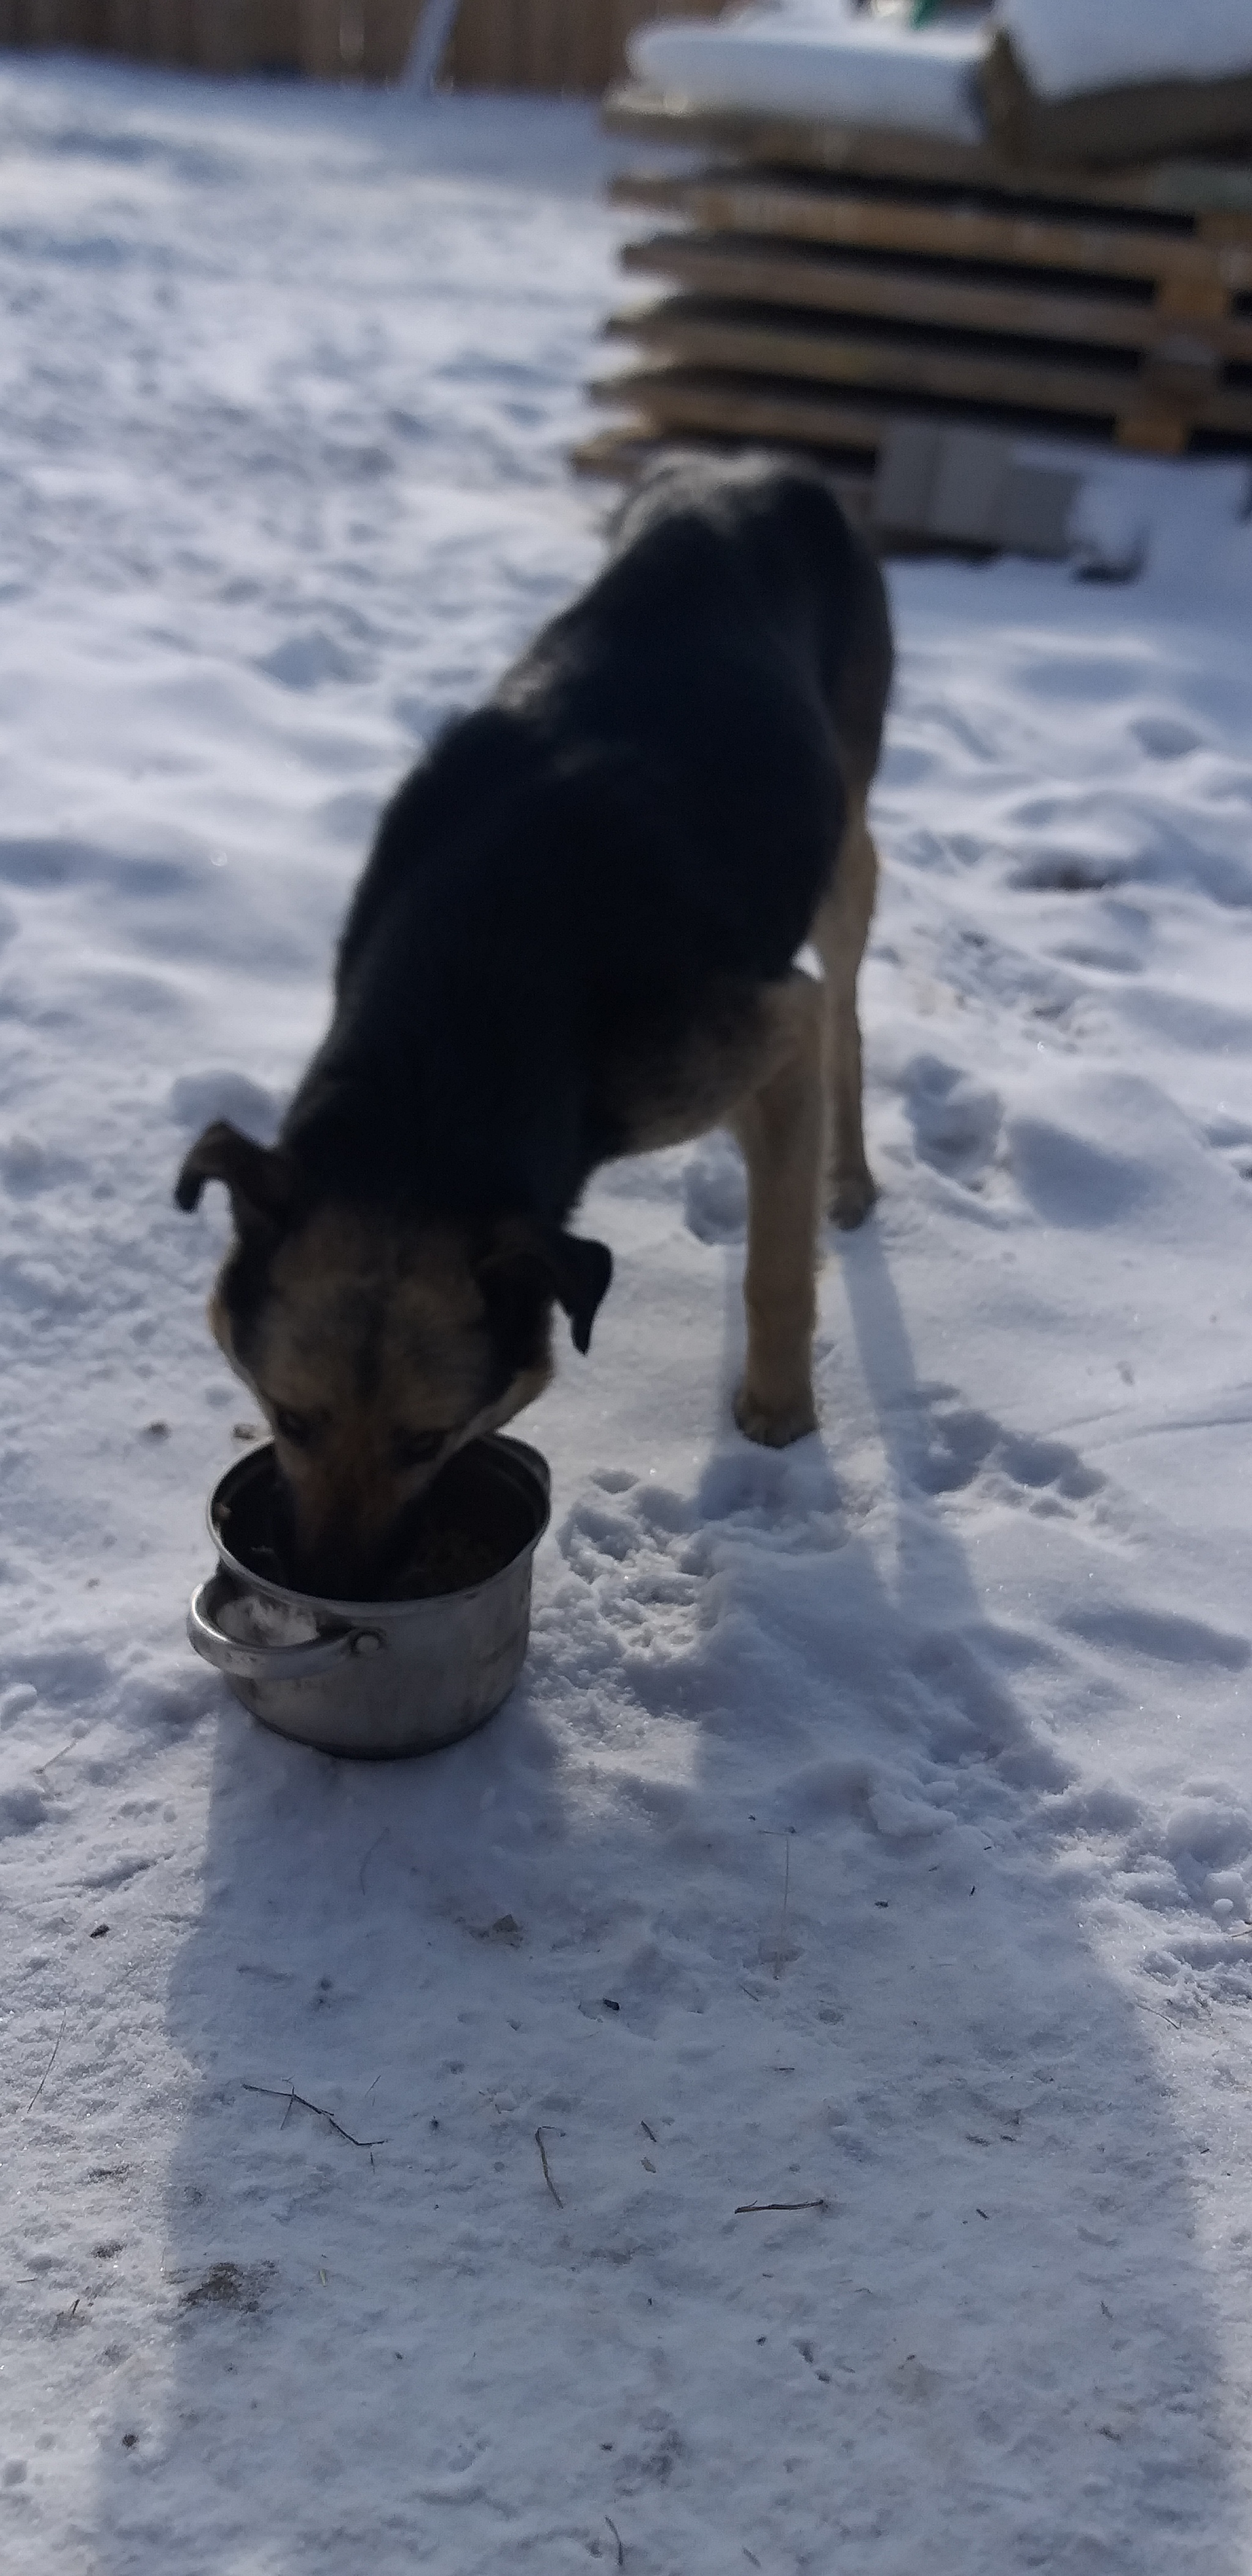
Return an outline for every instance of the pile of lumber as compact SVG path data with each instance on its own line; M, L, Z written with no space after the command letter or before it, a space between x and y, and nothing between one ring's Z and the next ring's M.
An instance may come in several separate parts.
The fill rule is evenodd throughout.
M1106 171L1015 169L989 149L908 134L694 110L627 88L605 102L611 130L643 140L695 147L703 158L687 168L624 174L613 187L616 202L654 220L623 252L624 269L667 290L612 317L610 336L634 344L635 363L592 386L594 399L625 418L578 453L582 466L625 474L660 441L716 446L748 441L818 453L867 485L884 444L902 424L1019 438L1045 435L1157 453L1252 452L1252 164L1204 159Z

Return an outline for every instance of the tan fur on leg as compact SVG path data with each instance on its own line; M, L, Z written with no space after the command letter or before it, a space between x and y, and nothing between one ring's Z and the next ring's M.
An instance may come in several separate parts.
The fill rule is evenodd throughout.
M856 997L857 978L873 914L878 872L877 852L865 819L863 802L853 802L837 862L834 888L816 916L811 935L824 963L829 1024L829 1062L832 1085L831 1154L829 1213L845 1229L859 1225L878 1195L866 1158L863 1133L861 1044Z
M743 1382L734 1403L736 1421L749 1438L770 1446L783 1446L817 1427L811 1377L811 1350L815 1316L816 1239L826 1155L825 1009L822 989L805 975L795 975L778 996L780 1058L768 1080L737 1106L732 1123L748 1168L748 1241L745 1286L747 1353Z

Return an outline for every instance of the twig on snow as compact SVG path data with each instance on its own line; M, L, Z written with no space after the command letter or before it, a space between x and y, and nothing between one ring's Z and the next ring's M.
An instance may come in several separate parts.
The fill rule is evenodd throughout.
M66 2025L68 2006L63 2009L62 2022L50 2058L38 2085L27 2106L28 2113L41 2095L56 2058Z
M544 2179L548 2189L556 2205L561 2208L563 2204L554 2184L543 2139L543 2131L541 2127L536 2129L535 2136L540 2155Z
M610 2517L606 2515L605 2520L608 2527L612 2533L616 2544L617 2554L617 2564L620 2569L624 2566L625 2559L624 2546L616 2526Z
M387 1838L389 1828L385 1826L367 1850L360 1865L359 1876L359 1885L363 1896L365 1892L365 1879L369 1861L383 1840Z
M284 2116L283 2126L293 2106L305 2107L316 2116L325 2119L332 2130L358 2149L367 2150L386 2142L383 2138L361 2140L346 2130L331 2113L296 2092L294 2088L271 2088L245 2081L241 2087L256 2094L284 2100L287 2106Z
M761 2214L769 2212L791 2212L825 2208L829 2205L824 2197L793 2203L742 2204L736 2207L734 2214Z
M93 1731L91 1727L87 1727L66 1741L55 1753L42 1763L34 1767L34 1777L42 1777L69 1751L85 1740L85 1736Z

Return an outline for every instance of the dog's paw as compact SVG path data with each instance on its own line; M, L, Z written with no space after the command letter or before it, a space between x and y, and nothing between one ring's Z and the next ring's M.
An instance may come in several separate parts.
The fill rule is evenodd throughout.
M811 1390L806 1389L787 1403L767 1402L746 1385L737 1392L733 1408L736 1423L747 1438L758 1444L778 1448L788 1445L817 1429L817 1416Z
M870 1211L878 1195L877 1187L867 1167L838 1174L833 1181L828 1211L832 1222L844 1230L852 1230L861 1224Z

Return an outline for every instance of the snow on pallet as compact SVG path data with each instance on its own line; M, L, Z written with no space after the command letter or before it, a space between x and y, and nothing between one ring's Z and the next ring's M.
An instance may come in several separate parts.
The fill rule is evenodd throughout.
M644 363L592 386L597 401L634 415L633 431L592 442L582 463L626 463L640 438L762 439L817 448L867 472L890 425L902 419L1071 436L1151 453L1252 452L1252 166L1194 162L1107 175L1014 173L987 150L916 137L693 112L626 91L608 102L612 128L647 139L712 145L722 158L697 171L627 173L614 183L615 202L666 219L666 228L626 245L623 267L677 290L612 317L609 336L636 344Z

